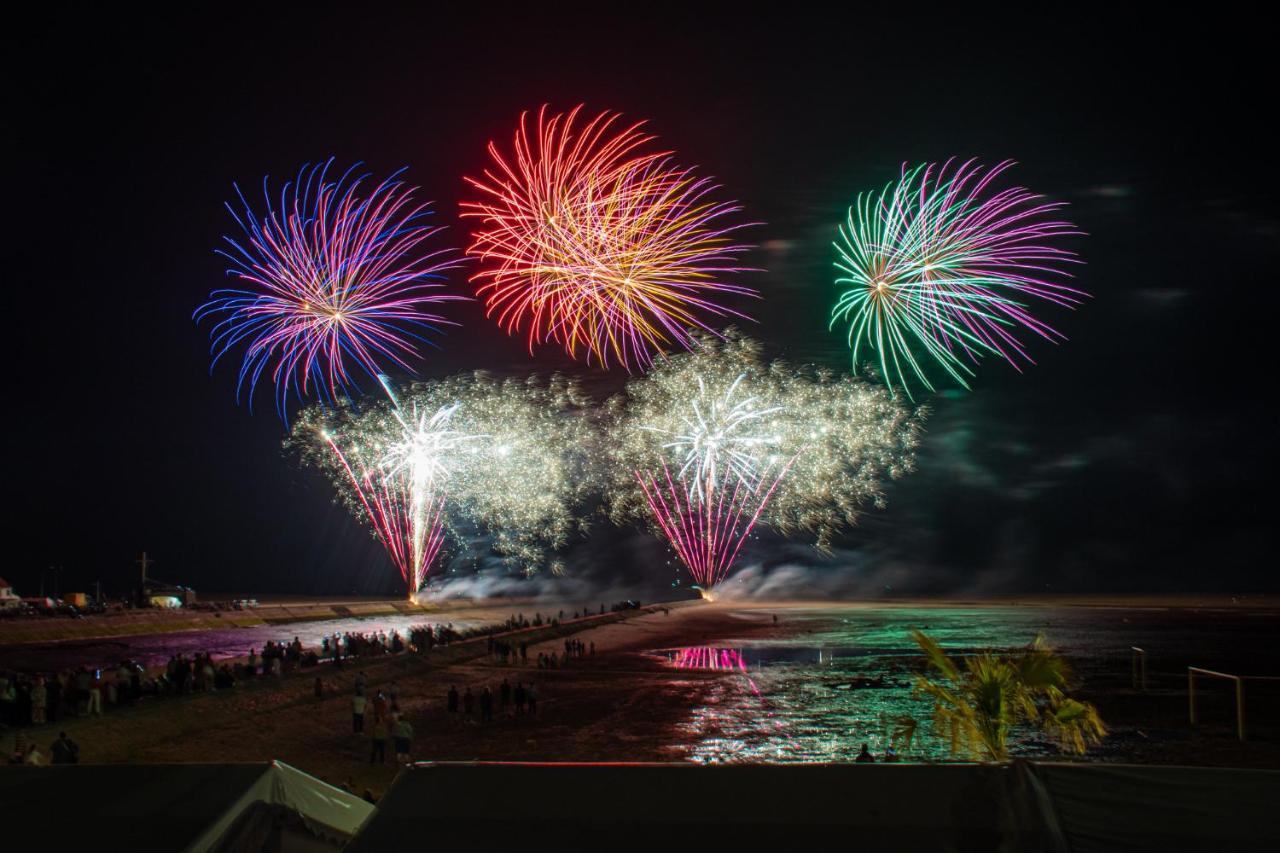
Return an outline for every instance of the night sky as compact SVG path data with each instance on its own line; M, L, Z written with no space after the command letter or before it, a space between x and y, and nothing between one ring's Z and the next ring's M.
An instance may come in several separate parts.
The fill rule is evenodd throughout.
M834 227L857 192L893 180L903 161L1016 158L1012 180L1069 203L1068 216L1091 235L1073 244L1087 261L1077 280L1094 297L1078 311L1042 310L1071 340L1032 348L1039 363L1022 374L987 360L970 392L926 396L931 412L916 474L890 486L887 509L871 511L830 556L766 537L745 561L755 588L848 595L966 592L1244 592L1276 590L1269 503L1275 426L1270 409L1278 247L1270 48L1250 25L1079 14L1073 7L1014 33L982 20L754 17L738 12L666 13L631 4L583 16L512 17L487 7L472 20L345 11L269 11L261 3L253 15L178 18L64 11L7 34L13 155L6 291L17 298L9 360L10 542L0 575L34 595L43 567L62 566L62 592L92 584L123 593L145 548L157 577L211 591L394 594L401 584L376 541L333 500L329 484L282 454L283 427L264 394L255 415L234 402L234 363L209 374L207 330L194 325L190 312L226 279L213 249L233 225L223 206L235 180L250 188L328 156L384 174L405 165L458 246L468 230L456 217L465 175L482 170L488 140L509 141L520 110L585 104L651 120L648 127L767 225L755 230L759 323L746 328L773 356L849 369L843 338L827 332ZM552 346L532 358L470 303L452 306L455 328L419 366L426 378L478 367L513 373L569 369L603 400L625 378L572 364ZM566 556L579 582L656 591L671 582L665 549L650 536L601 524Z

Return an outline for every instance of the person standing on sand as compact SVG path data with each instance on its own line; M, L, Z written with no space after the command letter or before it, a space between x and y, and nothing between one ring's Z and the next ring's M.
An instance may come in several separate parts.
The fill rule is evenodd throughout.
M375 758L380 764L385 764L386 742L388 735L388 728L385 719L381 717L375 717L371 730L371 743L370 764L375 763Z
M411 743L413 732L411 724L402 716L393 724L391 732L394 740L395 760L397 764L406 764L411 763Z
M364 717L366 706L366 700L363 695L357 694L352 697L353 729L353 734L359 734L363 732L364 728Z
M508 680L504 677L499 689L500 709L504 717L507 716L512 695L512 689Z
M87 710L90 715L98 716L102 716L102 682L99 671L95 670L94 674L90 680L88 708Z
M48 697L43 676L38 676L30 694L31 702L31 720L33 725L40 725L46 723L46 712Z
M91 680L87 671L82 665L75 675L75 696L77 715L83 717L88 715L89 695L89 691Z
M488 685L485 686L480 696L481 722L491 722L493 718L493 698L492 693Z
M527 689L526 694L530 716L536 715L537 696L535 690L534 682L531 682Z
M447 695L447 710L451 713L457 713L459 709L459 695L456 686L451 685Z
M52 678L48 685L48 720L54 722L58 721L61 713L63 698L65 674L59 673Z

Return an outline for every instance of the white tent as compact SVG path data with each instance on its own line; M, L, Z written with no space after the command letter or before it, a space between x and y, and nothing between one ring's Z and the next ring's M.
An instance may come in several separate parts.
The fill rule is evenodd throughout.
M269 850L284 853L318 853L342 848L374 810L367 802L278 761L269 764L67 765L48 767L0 767L0 799L5 815L23 818L7 822L6 843L28 836L32 843L52 842L50 849L97 849L103 847L133 851L165 850L198 853Z

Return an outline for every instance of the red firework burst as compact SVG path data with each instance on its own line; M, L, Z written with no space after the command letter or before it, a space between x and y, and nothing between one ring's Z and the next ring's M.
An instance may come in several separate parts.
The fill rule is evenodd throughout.
M543 106L532 130L524 113L514 139L513 154L507 157L491 142L488 149L494 162L481 179L466 179L483 197L462 204L462 216L481 220L467 253L480 259L483 267L471 278L489 313L509 333L526 332L531 354L539 343L558 342L573 358L581 355L606 367L615 362L628 370L642 369L673 347L691 348L697 330L717 331L709 325L713 317L748 317L714 300L727 295L759 295L752 289L725 282L725 277L748 270L735 259L750 247L735 240L743 224L730 224L740 205L713 201L714 183L672 163L671 152L641 152L655 138L642 132L640 122L618 130L618 114L603 113L582 125L577 122L580 106L568 113L549 116Z

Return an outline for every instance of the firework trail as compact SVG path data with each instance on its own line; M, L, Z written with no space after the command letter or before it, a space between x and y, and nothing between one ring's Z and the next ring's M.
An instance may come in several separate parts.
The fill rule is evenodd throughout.
M894 402L888 392L855 379L761 362L756 344L731 333L722 341L707 339L694 351L665 359L646 376L629 382L624 396L609 402L611 420L607 435L610 459L606 504L614 522L642 521L664 537L705 596L727 577L758 524L768 524L787 534L802 530L813 533L819 546L825 548L836 531L853 522L866 502L880 503L881 480L910 471L922 416Z
M586 458L591 452L590 428L583 413L587 401L572 383L557 376L545 383L535 379L501 381L478 372L433 382L414 383L403 396L388 390L388 399L366 407L313 405L302 412L286 445L329 476L342 500L357 516L368 521L413 595L418 591L447 540L464 538L469 530L483 530L492 534L494 551L528 575L555 561L549 554L585 527L574 509L594 484Z
M459 264L451 250L427 251L424 244L440 229L424 224L430 207L414 201L416 189L398 178L403 170L372 187L366 186L369 176L349 169L336 180L328 179L333 160L303 168L274 198L264 177L261 216L236 187L241 209L226 205L243 236L225 236L226 248L217 251L232 264L227 272L240 286L215 290L193 316L196 321L214 320L210 333L213 366L231 352L243 349L236 398L246 391L251 405L258 382L266 374L274 386L277 412L287 421L286 403L291 394L301 400L312 393L328 403L359 392L358 373L374 378L393 365L412 372L410 361L419 357L419 346L447 320L432 311L436 304L464 298L439 292L443 272Z
M836 285L844 289L833 309L831 324L846 322L855 370L864 347L876 352L884 381L911 394L911 378L933 391L929 367L935 366L967 389L973 365L983 356L998 356L1018 368L1020 360L1033 363L1019 330L1056 342L1065 337L1032 314L1027 303L1036 299L1071 308L1088 295L1060 281L1070 276L1064 267L1080 262L1075 253L1051 245L1060 238L1083 234L1073 224L1053 218L1062 206L1020 187L994 191L993 184L1013 163L1008 160L986 170L972 160L959 164L952 160L903 169L901 178L878 193L860 194L839 231Z
M744 543L750 535L785 471L781 471L772 479L756 478L754 486L727 468L721 481L707 481L703 491L694 491L672 475L664 464L660 475L640 472L636 474L653 519L705 597L712 597L712 590L728 575Z
M383 542L389 557L405 581L411 597L422 585L429 569L444 542L443 515L445 492L434 483L427 487L413 484L413 476L398 475L381 466L356 468L331 434L323 433L322 437L346 475L350 487L379 539Z
M482 198L462 204L462 216L481 220L467 253L479 259L483 267L471 278L491 317L511 335L525 329L531 355L538 344L555 341L571 355L608 367L614 362L629 371L642 369L672 348L690 348L697 330L712 332L710 317L746 316L715 301L729 295L758 296L753 289L728 283L724 277L747 271L735 259L750 247L736 241L735 233L745 225L731 224L731 217L742 209L735 203L712 201L716 185L673 163L669 152L642 153L654 137L641 133L642 122L619 128L619 115L603 113L579 126L580 106L566 114L549 115L543 106L532 130L524 113L514 139L513 154L506 155L490 142L493 164L480 179L466 179Z

